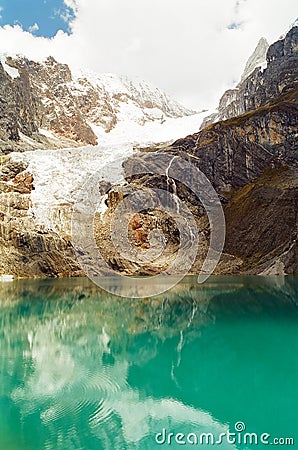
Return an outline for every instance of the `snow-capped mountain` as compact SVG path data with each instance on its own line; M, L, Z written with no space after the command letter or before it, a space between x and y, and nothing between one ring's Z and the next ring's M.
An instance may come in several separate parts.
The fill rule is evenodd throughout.
M84 100L92 93L97 93L100 98L105 100L109 103L111 115L116 122L120 119L121 113L125 115L125 119L135 121L141 123L152 120L161 120L167 117L179 117L188 116L195 113L181 105L161 90L139 79L132 80L124 76L120 76L115 74L99 74L83 71L81 71L73 75L73 82L70 87L75 95ZM95 106L95 111L86 109L86 114L93 123L102 124L101 113L105 112L103 108L105 106L98 102ZM106 131L110 131L111 125L106 125Z
M57 62L52 57L48 57L44 62L37 62L31 61L24 57L11 58L2 56L0 68L0 96L3 100L1 104L1 149L4 146L23 149L80 146L88 144L96 145L101 136L112 131L121 123L125 123L128 130L133 126L137 128L151 122L162 124L166 119L188 117L196 113L179 104L162 91L140 80L130 80L125 77L112 74L97 74L83 71L73 74L68 66Z
M198 130L206 112L196 113L182 106L162 91L139 79L131 80L126 77L113 74L98 74L82 71L73 74L67 65L59 63L50 57L43 62L33 62L24 57L2 57L0 67L0 108L0 153L9 153L15 164L25 164L34 178L34 188L31 194L30 220L34 220L40 226L60 232L69 232L69 214L78 189L92 173L112 160L117 159L117 169L120 173L122 161L133 153L134 149L158 143L167 142L183 137Z
M286 93L287 86L293 86L297 84L297 20L286 35L268 47L267 42L263 37L259 42L253 53L246 64L241 80L235 88L227 90L220 99L218 107L215 112L204 118L201 129L212 123L231 118L255 109L264 104L274 97L282 93Z
M263 37L259 40L259 41L254 51L247 61L244 71L241 77L241 81L239 82L243 82L257 67L264 68L266 67L266 56L269 45L268 41Z
M60 64L51 58L42 63L37 63L21 58L5 60L0 69L0 244L4 250L0 256L0 274L19 276L44 276L83 275L74 255L71 239L71 217L78 193L93 174L100 170L105 181L113 183L123 175L123 163L130 157L137 156L140 148L154 152L165 151L174 156L186 155L200 168L225 198L228 224L227 229L228 255L220 270L224 273L232 273L243 264L243 271L248 269L253 273L295 273L294 256L296 235L291 227L295 222L295 199L297 161L295 150L298 28L294 27L281 39L270 46L266 54L267 67L263 70L257 67L238 87L225 93L221 100L218 120L251 111L235 119L211 125L198 133L202 120L207 113L193 114L170 99L160 91L140 82L113 75L96 75L88 73L72 74L67 65ZM272 185L268 174L250 189L265 169L279 169L281 163L292 168L289 172L282 172ZM194 198L178 186L178 191L186 205ZM261 256L259 268L246 266L256 254ZM127 267L107 252L113 267ZM259 50L246 66L250 69L259 61ZM194 212L200 217L201 208L194 202ZM120 198L116 191L111 190L112 199ZM235 190L245 188L239 197ZM285 227L283 217L287 217L289 226ZM169 240L175 235L168 230ZM261 259L267 255L266 265ZM140 235L148 232L144 227ZM264 232L260 236L260 224ZM281 236L285 243L280 246Z
M220 99L219 104L215 111L208 116L206 116L201 125L201 129L210 124L236 116L246 111L243 104L246 100L241 98L242 89L246 82L252 75L255 72L263 71L267 66L266 56L269 46L267 41L263 36L259 41L253 52L250 56L247 61L239 82L236 87L226 90Z

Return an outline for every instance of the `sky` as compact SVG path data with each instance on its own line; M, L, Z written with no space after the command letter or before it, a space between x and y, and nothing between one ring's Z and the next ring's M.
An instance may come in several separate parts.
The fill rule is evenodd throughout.
M12 26L19 25L26 31L30 32L35 36L42 36L50 38L54 36L58 30L62 30L67 33L70 33L70 23L75 19L74 9L66 4L61 0L11 0L0 0L0 25L2 26L8 24Z
M0 52L6 54L23 54L34 60L41 60L52 54L57 61L69 64L72 69L84 69L102 73L116 73L133 77L139 77L164 90L187 107L199 110L214 107L225 89L233 87L239 80L247 60L261 37L266 37L270 44L278 39L297 18L296 0L0 0Z

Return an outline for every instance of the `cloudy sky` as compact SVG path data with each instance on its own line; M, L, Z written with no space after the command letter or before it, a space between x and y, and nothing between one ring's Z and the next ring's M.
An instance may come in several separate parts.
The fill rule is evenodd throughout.
M247 59L254 49L260 37L265 36L270 43L278 39L296 19L296 0L36 0L32 1L16 0L0 0L0 52L9 54L22 53L33 59L40 60L51 54L59 61L68 63L72 68L84 68L99 72L110 72L140 77L165 90L186 106L199 109L212 107L226 88L231 87L238 81Z

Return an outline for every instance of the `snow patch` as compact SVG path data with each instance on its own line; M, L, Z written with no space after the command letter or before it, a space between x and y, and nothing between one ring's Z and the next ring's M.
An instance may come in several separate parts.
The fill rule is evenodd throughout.
M19 77L19 71L15 68L13 68L6 64L6 56L3 54L0 55L0 60L2 64L4 69L9 76L14 79L18 77Z
M199 131L203 120L210 112L206 111L188 116L177 118L166 118L160 114L159 120L136 123L135 116L129 120L124 119L129 116L128 105L123 105L120 110L119 117L121 117L116 126L107 134L102 127L94 125L90 122L88 123L98 138L98 142L108 145L109 142L115 145L122 145L126 143L130 143L136 145L146 146L175 140L197 132Z
M42 226L46 229L50 229L57 232L62 231L68 233L70 232L70 219L73 205L76 201L76 196L78 191L92 174L114 160L113 169L113 173L107 173L107 176L117 181L120 177L122 172L122 163L124 159L132 154L133 150L131 145L116 146L108 145L104 146L103 145L96 147L89 146L78 148L73 148L57 150L38 150L19 153L15 152L10 154L13 161L22 161L29 164L27 170L32 174L34 179L33 183L35 188L31 194L32 207L30 212L38 225Z
M58 139L53 133L48 130L40 128L38 129L39 133L49 138L54 139Z

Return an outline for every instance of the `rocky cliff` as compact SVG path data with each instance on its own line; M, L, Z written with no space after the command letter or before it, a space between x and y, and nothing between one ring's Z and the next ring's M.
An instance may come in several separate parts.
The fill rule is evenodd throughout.
M231 89L225 92L221 98L216 112L205 118L201 126L201 129L214 122L234 117L262 106L280 94L284 93L288 90L297 87L298 82L297 75L298 56L297 52L298 46L298 27L294 26L286 35L286 36L273 44L268 49L266 55L266 59L263 57L267 47L266 42L261 39L254 53L249 60L243 74L240 82L235 89Z
M228 203L224 208L227 230L225 251L238 257L243 261L241 271L247 273L276 274L294 274L298 272L298 260L297 231L298 219L297 215L298 207L298 169L287 166L266 169L262 175L253 182L236 191L232 192Z
M262 174L267 167L278 167L282 165L297 166L297 99L298 89L291 89L286 93L279 95L267 104L237 117L209 125L200 132L177 141L172 144L168 151L186 154L195 157L199 162L199 166L221 193L242 187Z
M34 180L32 175L28 170L27 164L15 162L8 156L0 156L0 274L5 273L23 277L67 276L83 274L76 260L69 237L62 233L58 234L55 232L37 224L34 219L34 214L32 210L31 194L34 189Z

